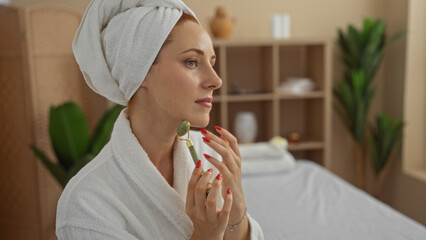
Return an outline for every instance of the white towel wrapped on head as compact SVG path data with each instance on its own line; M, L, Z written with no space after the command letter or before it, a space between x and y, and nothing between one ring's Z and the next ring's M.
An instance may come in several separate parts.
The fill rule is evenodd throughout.
M181 0L93 0L89 5L74 38L72 46L76 60L88 85L96 92L114 102L126 106L133 94L138 90L167 37L183 13L190 15L197 19L194 13Z

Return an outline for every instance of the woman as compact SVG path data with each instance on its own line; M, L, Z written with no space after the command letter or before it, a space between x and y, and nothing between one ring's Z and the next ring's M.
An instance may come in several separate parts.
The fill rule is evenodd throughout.
M198 153L205 153L206 160L199 160L195 167L185 143L176 139L176 129L182 120L188 120L192 125L204 127L208 124L213 92L221 86L222 82L213 69L215 57L211 39L199 23L194 13L181 1L93 0L87 9L73 43L74 54L88 85L95 91L113 101L127 106L116 120L111 139L98 156L80 171L67 185L58 203L56 232L59 239L263 239L263 234L258 224L247 214L241 182L241 158L236 140L227 130L216 127L219 137L203 129L199 133L192 130L190 134Z

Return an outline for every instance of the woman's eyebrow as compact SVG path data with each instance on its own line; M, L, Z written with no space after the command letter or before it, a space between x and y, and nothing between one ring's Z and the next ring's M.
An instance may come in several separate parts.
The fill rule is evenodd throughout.
M203 56L205 55L203 51L200 49L194 48L190 48L192 49L188 49L180 53L183 54L187 52L193 51L202 56ZM214 59L217 57L214 55L213 54L211 58Z
M202 50L195 48L190 48L192 49L188 49L182 52L181 54L188 52L193 51L199 54L200 55L204 56L204 52Z

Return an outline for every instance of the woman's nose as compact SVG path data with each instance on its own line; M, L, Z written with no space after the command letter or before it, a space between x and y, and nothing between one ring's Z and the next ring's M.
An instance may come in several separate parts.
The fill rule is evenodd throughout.
M203 85L204 85L204 87L210 90L215 90L221 87L222 85L222 81L220 77L218 76L216 72L212 66L209 66L207 71L206 78Z

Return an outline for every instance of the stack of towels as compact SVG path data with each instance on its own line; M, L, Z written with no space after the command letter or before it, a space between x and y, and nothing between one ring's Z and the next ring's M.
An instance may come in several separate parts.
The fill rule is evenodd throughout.
M274 137L268 142L261 142L250 144L240 144L240 151L242 158L242 175L252 174L267 173L279 172L287 170L291 168L295 165L295 159L287 150L288 143L284 138L278 137Z

